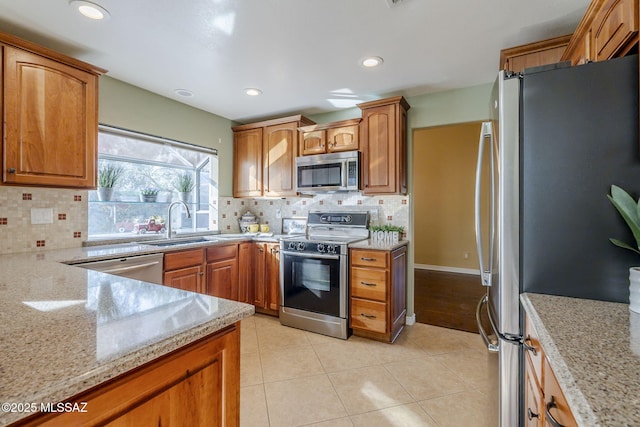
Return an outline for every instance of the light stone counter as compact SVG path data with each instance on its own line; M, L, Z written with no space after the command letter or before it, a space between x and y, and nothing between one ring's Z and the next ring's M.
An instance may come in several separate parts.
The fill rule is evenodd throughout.
M0 255L0 402L19 403L32 402L37 404L61 401L210 334L253 314L254 306L92 271L59 263L63 261L91 260L163 251L157 247L131 244L42 252L35 254ZM0 427L30 415L26 413L0 412Z
M640 315L629 311L629 305L625 304L529 293L521 295L521 301L539 335L541 344L579 426L640 426Z
M409 244L409 240L400 240L396 242L389 240L380 240L368 239L350 244L349 245L350 249L380 250L387 251L392 251L398 248Z

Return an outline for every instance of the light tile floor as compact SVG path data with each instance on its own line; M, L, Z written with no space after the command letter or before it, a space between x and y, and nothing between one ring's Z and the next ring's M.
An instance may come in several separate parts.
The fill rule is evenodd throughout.
M496 427L497 420L497 357L487 352L478 335L422 324L408 325L393 345L352 336L346 341L283 326L273 317L256 315L241 321L241 427L345 426L435 426L440 427L453 426Z

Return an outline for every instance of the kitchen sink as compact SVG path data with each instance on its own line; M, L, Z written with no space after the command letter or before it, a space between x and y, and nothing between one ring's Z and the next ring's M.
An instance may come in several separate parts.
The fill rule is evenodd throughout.
M150 241L140 242L140 243L148 245L164 247L167 246L171 246L184 245L196 243L207 242L215 242L215 239L210 239L199 237L200 238L180 239L176 239L157 241Z

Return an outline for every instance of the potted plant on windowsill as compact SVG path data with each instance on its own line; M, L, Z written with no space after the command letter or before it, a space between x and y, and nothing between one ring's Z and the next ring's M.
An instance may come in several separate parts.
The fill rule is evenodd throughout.
M630 229L635 239L636 247L630 245L615 238L609 238L613 244L622 248L630 250L640 255L640 199L637 203L626 191L612 184L611 189L611 195L606 195L618 211ZM630 310L640 314L640 267L631 267L629 271L630 288Z
M143 202L156 202L159 191L158 189L154 188L144 188L140 190L140 201Z
M98 177L98 184L97 193L99 201L110 201L113 194L113 188L124 173L124 168L108 163L99 168Z
M195 186L195 183L192 174L186 172L179 176L175 183L175 187L179 194L179 199L184 202L188 203L192 192Z

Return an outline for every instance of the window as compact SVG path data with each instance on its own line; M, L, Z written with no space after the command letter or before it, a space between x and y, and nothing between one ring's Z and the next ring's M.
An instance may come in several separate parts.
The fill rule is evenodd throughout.
M188 204L191 217L187 216L187 211L181 204L172 208L172 228L180 233L213 230L217 229L217 204L212 203L218 199L217 179L218 175L218 159L216 150L116 128L100 125L98 143L98 174L99 186L106 184L104 172L109 168L117 175L110 195L99 189L89 192L88 232L91 237L108 237L165 232L168 207L174 201L183 200ZM193 191L182 194L179 190L180 179L192 183Z

